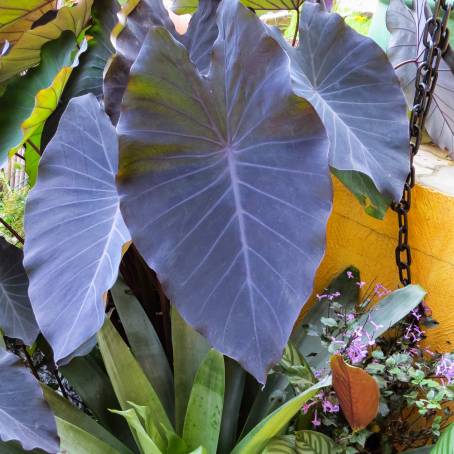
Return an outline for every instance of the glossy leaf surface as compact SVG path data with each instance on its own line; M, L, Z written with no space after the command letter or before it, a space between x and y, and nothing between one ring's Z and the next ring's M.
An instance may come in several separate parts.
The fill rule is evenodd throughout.
M40 54L42 46L46 43L59 38L63 31L71 31L75 36L79 36L90 17L90 12L93 0L81 0L74 8L64 7L59 10L56 18L47 24L40 26L26 32L6 56L0 57L0 83L5 81L22 71L35 65L40 62Z
M48 11L57 8L58 0L3 0L0 4L0 46L6 41L13 45L17 42L26 31L31 29L34 22L42 17Z
M400 200L404 183L409 171L408 130L405 101L393 69L380 47L372 40L357 33L347 25L342 17L335 13L326 12L320 4L305 1L302 9L300 27L301 40L297 50L285 45L291 59L292 82L295 92L313 104L325 126L330 140L330 165L339 171L356 171L370 177L378 190L387 198ZM349 180L342 180L348 186Z
M56 361L62 361L80 347L96 333L104 322L104 304L103 295L116 281L122 246L129 238L119 210L118 197L114 183L117 166L118 143L113 126L93 95L86 95L71 101L61 120L56 135L50 143L41 159L38 182L30 194L27 202L25 218L26 239L24 264L30 280L29 294L37 320L42 332L52 347Z
M425 0L415 0L413 9L409 9L402 0L391 0L387 13L386 19L387 27L391 34L388 49L388 56L395 68L407 100L408 109L413 108L417 67L422 61L425 48L422 38L426 21L432 14ZM442 57L439 67L437 81L430 107L425 122L425 127L433 142L442 148L447 149L450 154L454 156L454 73Z
M331 187L327 164L327 140L323 127L311 106L293 94L287 75L288 58L257 17L234 0L226 0L217 11L220 34L215 44L209 75L204 79L189 59L187 52L162 28L154 28L149 34L133 67L117 130L120 136L120 166L118 179L122 211L137 247L150 266L156 270L167 294L187 322L203 334L216 349L237 360L261 382L265 381L266 371L279 360L296 318L311 292L314 275L324 251L325 225L331 209Z
M42 392L38 383L29 370L24 367L16 356L2 349L0 349L0 380L1 384L0 393L0 437L2 441L19 440L24 449L29 450L39 448L51 453L56 453L59 449L56 425L53 415L45 401Z
M346 364L341 355L334 355L331 360L331 366L333 374L333 387L339 400L340 406L344 415L353 431L358 431L363 429L373 421L377 414L379 407L380 393L378 385L374 378L363 369Z
M0 237L0 327L5 335L9 337L21 339L26 345L31 345L37 337L39 330L30 302L28 295L28 278L22 263L23 259L23 254L22 250L8 243L4 238Z
M15 78L8 86L0 101L0 157L13 153L27 140L43 127L45 121L57 106L62 92L73 66L78 64L78 59L74 55L77 43L74 35L70 32L65 32L58 39L43 46L41 56L43 64L36 68L31 69L25 76Z

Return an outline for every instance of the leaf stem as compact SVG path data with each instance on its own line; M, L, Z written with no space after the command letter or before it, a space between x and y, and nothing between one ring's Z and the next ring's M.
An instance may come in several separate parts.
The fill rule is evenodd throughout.
M36 368L33 363L33 361L29 354L25 345L23 344L21 344L21 349L26 359L27 364L35 378L39 381L40 381L39 376L37 372Z
M299 28L300 16L300 12L298 8L296 8L297 19L296 22L295 29L292 42L292 47L295 47L296 42L298 34Z
M0 218L0 222L16 239L22 244L24 244L24 238L12 227L1 217Z

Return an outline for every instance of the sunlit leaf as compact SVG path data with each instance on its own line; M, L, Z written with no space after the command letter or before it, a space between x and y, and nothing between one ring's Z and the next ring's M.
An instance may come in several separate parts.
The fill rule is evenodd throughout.
M337 14L324 11L319 3L305 2L302 9L300 25L301 40L298 48L294 49L283 43L291 59L292 82L295 92L312 103L326 127L331 144L330 149L330 165L338 171L355 171L369 176L379 191L388 199L400 200L405 180L408 174L408 124L405 101L393 69L380 47L372 40L357 33L345 24L344 19ZM352 189L357 193L361 189L356 183ZM349 186L350 179L342 178L343 183ZM366 192L365 197L372 200Z
M423 61L425 48L422 38L426 21L432 14L425 0L414 0L414 9L409 9L403 0L391 0L386 17L387 27L391 34L388 49L388 55L395 68L407 100L408 109L413 108L415 89L415 83L417 68ZM439 65L437 82L425 123L425 127L433 142L442 148L446 148L450 154L454 156L454 73L442 57Z
M0 411L1 415L0 422L0 437L2 441L19 440L24 449L28 450L39 448L51 453L56 453L59 449L56 424L53 416L44 398L38 382L29 371L22 365L17 357L10 353L0 349Z
M436 444L430 452L430 454L451 454L454 444L454 423L451 423L448 427L444 429L442 434L440 438Z
M216 454L217 451L224 398L225 384L225 375L224 358L220 353L214 350L210 350L201 365L195 377L187 409L183 431L183 438L189 449L195 449L202 444L209 454Z
M30 29L35 21L39 19L48 11L57 8L58 0L3 0L0 4L0 45L7 41L13 46L26 31Z
M340 406L344 415L353 431L361 430L374 420L378 412L379 406L380 393L378 385L374 378L363 369L346 364L341 355L334 355L331 360L331 365L333 376L333 387L339 400Z
M261 453L262 454L300 454L296 450L296 445L295 447L296 440L294 435L283 435L273 439L268 443L266 447Z
M266 371L279 360L295 320L311 292L315 272L323 255L326 222L331 208L331 187L327 164L327 139L322 124L310 105L293 94L288 75L288 58L257 17L234 0L225 0L218 9L219 36L213 49L212 64L208 76L204 79L189 59L186 49L179 45L165 29L157 27L151 30L132 69L117 131L120 136L120 164L118 180L121 197L121 208L135 244L149 265L156 271L165 291L187 322L203 334L216 349L237 360L261 382L265 381Z
M42 58L43 64L36 68L31 69L26 76L15 78L8 86L4 94L0 99L0 156L7 153L12 154L28 139L32 137L41 130L46 120L57 106L63 89L73 68L78 62L78 56L74 54L77 43L72 32L64 32L60 38L45 45L42 50Z
M120 17L120 23L113 29L112 36L117 52L107 69L104 85L104 95L106 111L111 117L114 124L118 121L121 100L125 91L131 66L138 54L142 44L151 26L162 26L168 30L174 38L183 43L188 50L191 59L201 71L206 70L209 62L212 46L218 34L215 14L219 0L202 0L200 9L191 19L187 32L182 36L177 33L168 13L163 6L162 0L129 0L122 10Z
M118 197L114 183L117 166L118 143L114 129L95 97L89 94L72 100L61 119L57 133L48 146L41 160L38 182L29 195L25 216L25 227L26 235L24 264L30 280L29 294L37 320L43 334L53 349L56 361L62 361L86 342L97 332L104 322L104 301L102 295L115 283L123 243L130 239L119 210Z
M269 11L292 10L299 9L303 3L304 0L241 0L244 5L257 11ZM199 7L199 0L173 0L171 4L172 10L179 14L192 13Z
M9 337L21 339L25 344L30 345L34 342L39 332L39 329L31 307L28 295L28 279L22 263L23 259L23 254L22 250L8 243L4 238L0 237L0 326L4 334Z
M274 412L264 419L245 436L236 446L230 454L254 453L259 452L267 446L268 442L278 435L281 431L301 408L304 404L317 394L321 389L331 384L331 376L316 384L304 392L298 395L274 411Z
M75 36L79 36L90 17L90 12L93 0L80 0L74 8L64 7L59 10L56 18L47 24L37 27L24 33L23 35L7 55L0 58L0 82L3 82L22 71L39 63L41 49L45 43L59 38L64 31L71 31Z

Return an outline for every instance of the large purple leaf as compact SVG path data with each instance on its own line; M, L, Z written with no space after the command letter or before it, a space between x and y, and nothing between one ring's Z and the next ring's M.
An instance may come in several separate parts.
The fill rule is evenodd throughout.
M216 10L220 0L201 0L200 7L191 19L187 33L183 35L178 34L161 0L142 0L132 9L129 3L121 10L122 25L118 25L113 34L115 47L117 53L111 62L106 73L104 85L105 108L114 123L118 121L120 105L127 83L130 69L139 52L143 42L150 28L154 26L161 26L167 29L173 36L187 47L191 59L197 66L202 71L207 69L209 63L212 46L218 34L215 16Z
M244 5L258 11L269 11L292 10L299 9L303 3L304 0L241 0ZM203 3L203 0L172 0L171 4L172 10L179 14L192 13Z
M29 295L41 331L52 347L56 361L63 360L84 345L93 345L88 341L98 330L104 322L104 309L103 294L115 283L123 243L130 239L120 213L115 181L118 164L118 139L108 117L102 110L94 95L88 94L81 97L72 99L61 119L56 134L47 147L40 163L38 182L30 194L27 202L25 218L26 239L24 264L30 280Z
M8 243L4 238L0 237L0 327L5 335L9 337L21 339L25 344L30 345L33 343L39 333L39 329L35 317L33 313L28 295L28 279L22 263L23 259L23 254L22 250Z
M425 47L422 39L425 22L431 15L430 9L426 4L425 0L414 0L414 9L409 9L402 0L391 0L386 17L387 27L391 34L388 49L388 55L395 68L407 100L407 104L410 109L413 107L417 67L422 62ZM433 142L442 148L446 148L450 154L454 157L454 74L443 57L440 63L437 82L428 114L426 120L425 126Z
M39 384L29 371L22 365L16 356L0 348L0 437L2 441L18 440L25 450L39 448L51 453L56 453L60 450L55 419L44 398Z
M297 49L285 46L291 58L292 82L296 93L310 101L316 109L326 128L330 139L330 165L338 171L357 172L369 177L379 192L389 199L400 200L405 180L409 170L408 125L405 101L393 69L382 50L374 41L357 33L347 25L342 17L335 13L326 12L320 4L305 2L302 9L300 25L300 43ZM343 178L344 183L357 193L358 188L352 179Z
M210 69L208 76L202 76L190 60L187 51L162 28L151 29L132 69L117 130L120 136L120 164L118 180L122 212L136 245L150 266L155 269L168 295L186 321L207 337L215 348L237 360L263 383L267 369L279 360L296 318L312 290L314 274L324 253L325 227L331 208L331 190L328 166L328 142L323 126L311 105L293 94L288 71L288 58L258 18L235 0L224 0L218 10L219 35L214 45Z

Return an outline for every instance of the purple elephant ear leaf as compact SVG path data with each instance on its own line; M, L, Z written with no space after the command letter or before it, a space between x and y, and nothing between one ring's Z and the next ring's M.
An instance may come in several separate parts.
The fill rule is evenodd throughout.
M243 5L256 11L271 11L292 10L299 9L303 3L304 0L241 0ZM203 3L203 0L173 0L171 3L171 7L173 11L179 14L183 14L188 13L192 14L196 9L201 7L199 5Z
M40 163L38 182L31 192L26 205L25 222L26 237L24 265L30 280L29 293L35 316L43 334L53 349L55 360L61 363L74 352L81 353L94 345L91 339L101 327L104 321L104 304L103 295L116 281L122 246L130 237L119 211L119 201L115 185L115 177L118 165L118 142L115 130L93 94L88 94L81 97L72 99L62 117L55 135L46 149Z
M405 95L409 109L413 108L417 67L421 63L425 49L422 38L426 21L432 13L424 0L414 0L414 9L409 9L402 0L391 0L387 13L386 19L387 27L391 34L388 49L388 56L395 68ZM454 157L454 74L446 59L442 58L440 62L437 82L429 110L426 118L425 127L433 142L440 147L445 149ZM452 54L448 54L451 63Z
M30 450L38 448L50 453L56 453L60 450L55 419L43 396L39 383L27 369L22 365L17 357L0 348L0 437L2 441L18 440L25 450Z
M120 164L118 180L122 212L135 244L150 266L157 272L167 294L186 321L203 334L216 349L237 360L261 382L265 381L267 370L279 360L299 312L311 293L314 275L324 252L326 222L330 213L332 196L328 165L328 141L323 126L312 107L293 93L288 74L288 57L256 16L235 0L223 0L218 10L219 35L214 45L209 73L203 77L191 61L187 51L162 27L150 31L132 68L117 130L120 137Z
M23 261L23 254L22 250L7 242L4 238L0 237L0 327L5 335L12 338L21 339L25 344L30 345L34 342L39 333L39 329L32 309L28 295L28 278L22 263Z
M209 64L212 47L218 33L216 21L216 11L220 0L201 0L199 9L192 17L186 34L182 35L178 34L161 0L142 0L132 11L128 3L122 10L123 21L127 25L118 27L114 30L116 55L112 60L106 73L104 84L104 94L106 111L110 116L113 122L117 123L120 112L120 105L127 83L130 69L139 52L146 35L152 26L162 26L170 32L173 37L185 45L188 50L191 59L201 71L207 70Z
M378 205L388 206L390 199L400 200L405 180L409 170L408 127L405 101L393 69L383 52L375 42L351 29L338 14L326 12L319 3L304 2L302 9L300 27L301 40L298 48L294 49L283 43L291 59L292 82L295 92L312 103L326 127L330 141L330 166L335 169L345 184L360 198L361 194L370 201L376 196ZM351 172L363 175L358 178L351 178ZM385 201L379 201L379 192L384 196Z

